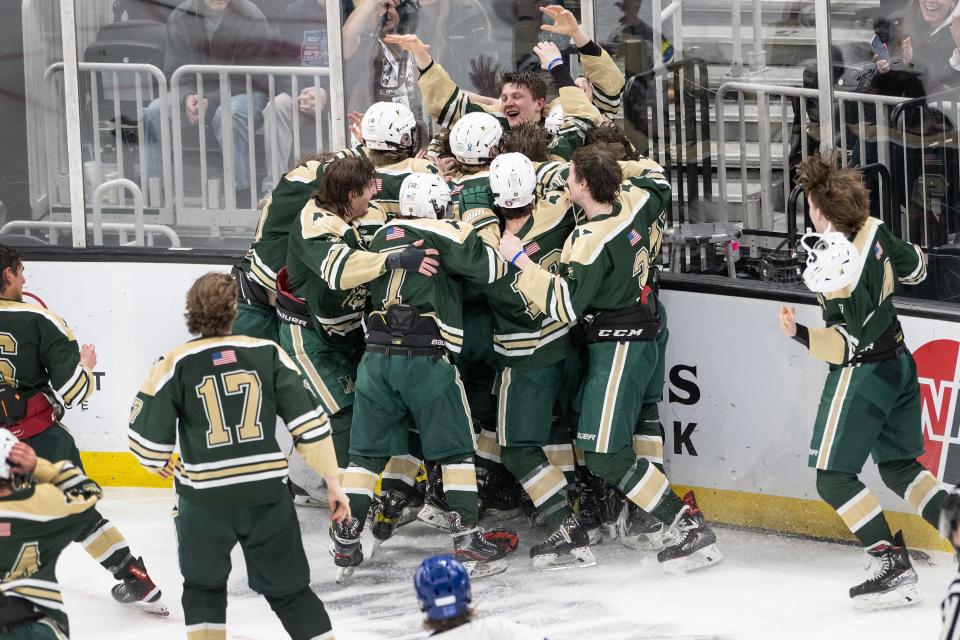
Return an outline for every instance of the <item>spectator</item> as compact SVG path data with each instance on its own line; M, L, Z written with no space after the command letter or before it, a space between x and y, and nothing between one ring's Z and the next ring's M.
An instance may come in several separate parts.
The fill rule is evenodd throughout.
M187 64L222 65L258 65L264 63L272 38L272 31L261 11L249 0L184 0L168 18L164 70L168 79L176 69ZM230 105L232 116L234 175L238 206L253 205L250 190L249 142L247 128L248 109L245 76L233 74L230 83ZM196 92L188 94L182 104L188 124L197 125L205 121L211 107L215 107L211 123L216 141L222 143L222 99L219 93L219 79L214 74L204 74L203 79L203 101ZM162 174L160 139L162 115L159 100L154 100L143 113L147 147L148 176L153 177ZM266 77L252 76L252 95L254 129L263 125L262 112L267 103Z
M891 27L890 34L897 37L887 44L893 55L901 56L902 64L877 59L877 75L873 86L880 94L915 97L933 94L960 84L960 17L957 13L957 0L909 0L899 30Z
M275 23L278 33L278 42L276 64L284 66L329 67L326 0L296 0L287 7L285 18ZM264 111L264 135L267 142L268 178L271 188L290 167L294 143L292 80L288 77L280 77L277 82L277 95ZM298 81L299 89L296 101L301 127L301 140L309 140L316 135L304 135L304 131L313 133L316 114L326 109L328 102L328 92L326 87L316 87L312 78L300 77ZM341 17L349 15L353 9L353 0L341 0Z

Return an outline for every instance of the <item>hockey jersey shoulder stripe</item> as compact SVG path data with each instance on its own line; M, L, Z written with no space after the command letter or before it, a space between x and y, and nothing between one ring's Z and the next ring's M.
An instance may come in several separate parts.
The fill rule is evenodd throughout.
M284 179L290 182L294 182L308 184L317 180L320 174L320 169L322 165L319 161L308 161L308 162L295 168L284 175Z
M169 381L174 374L177 365L185 358L204 351L220 347L231 347L246 348L267 347L277 349L277 344L269 340L237 335L204 338L189 342L169 352L163 356L154 364L146 380L140 390L144 394L153 396Z
M398 219L392 220L389 226L400 226L439 236L458 244L463 244L469 236L470 232L474 230L472 226L460 226L450 221L442 220L421 219Z
M824 294L826 300L849 298L856 288L861 278L868 259L872 254L871 248L878 230L883 223L879 220L869 216L861 228L857 233L852 241L856 250L858 255L857 274L852 285L843 288L835 292Z
M24 499L12 500L5 500L0 503L0 520L24 520L34 522L49 522L80 513L92 507L97 501L96 497L87 498L65 494L54 485L46 483L35 485L32 495Z
M65 321L56 314L44 308L32 304L9 300L0 300L0 312L33 314L43 318L51 323L55 328L66 336L68 340L75 341L76 337Z
M600 221L587 222L578 229L572 244L570 260L582 264L590 264L594 262L607 244L630 226L634 221L636 216L649 199L650 195L645 189L635 189L630 193L635 194L631 202L622 203L621 211L617 214Z
M300 216L302 238L308 240L323 236L331 236L342 238L351 231L351 227L338 216L320 207L311 200L303 209Z

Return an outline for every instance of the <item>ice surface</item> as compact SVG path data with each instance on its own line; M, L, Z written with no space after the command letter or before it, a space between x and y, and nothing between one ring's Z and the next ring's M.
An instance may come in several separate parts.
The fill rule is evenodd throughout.
M609 540L595 549L599 567L541 573L532 568L528 555L529 539L523 542L506 573L474 582L473 594L479 615L501 615L540 629L552 640L582 638L598 639L689 639L906 640L939 636L939 602L957 570L950 555L933 553L934 566L917 565L924 604L914 608L870 613L853 611L846 589L863 578L863 554L859 548L721 528L716 531L725 560L720 566L685 576L665 575L652 554L633 552ZM122 530L163 591L172 615L163 620L114 604L108 592L113 581L77 544L66 549L58 568L74 640L176 639L185 637L180 599L181 588L171 510L175 496L168 490L108 489L100 510ZM336 586L326 531L326 511L299 509L315 589L328 607L338 640L424 638L411 580L413 570L423 557L449 549L447 536L419 524L408 525L382 547L377 557L362 564L347 587ZM239 548L234 551L234 569L229 582L228 637L234 640L273 640L287 637L264 599L249 589ZM364 546L369 548L369 533L364 534Z

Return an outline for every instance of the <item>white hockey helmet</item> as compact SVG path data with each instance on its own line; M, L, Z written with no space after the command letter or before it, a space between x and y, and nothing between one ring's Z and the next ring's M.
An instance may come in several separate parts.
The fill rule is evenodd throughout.
M536 173L531 161L524 155L520 153L506 153L496 156L490 165L489 178L490 188L494 198L494 204L500 208L514 209L524 207L534 201L537 182Z
M363 115L361 126L361 132L366 146L371 149L380 150L393 150L413 147L417 141L417 123L413 113L407 106L401 103L385 102L377 102L370 106Z
M503 130L498 120L490 114L481 112L473 112L465 115L456 122L450 131L449 142L451 151L458 161L464 164L484 164L495 156L493 150L497 148L502 138Z
M14 445L20 441L7 429L0 427L0 479L10 479L12 475L12 471L9 463L8 458Z
M547 132L552 135L556 135L562 126L564 119L564 112L561 104L558 101L550 110L544 122L544 127Z
M442 219L446 217L452 200L451 191L447 183L439 175L428 173L411 173L402 182L399 196L400 216L435 219Z
M813 292L826 294L836 292L854 283L859 273L860 258L855 246L842 233L828 229L825 233L807 232L799 241L807 252L806 267L802 276L805 284Z

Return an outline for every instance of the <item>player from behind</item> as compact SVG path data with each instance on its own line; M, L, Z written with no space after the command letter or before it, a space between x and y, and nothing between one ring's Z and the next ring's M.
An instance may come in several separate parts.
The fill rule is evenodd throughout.
M505 274L505 266L492 249L484 244L470 225L443 219L450 203L450 189L440 177L427 174L414 174L406 178L401 189L401 214L375 235L369 248L383 255L396 255L414 240L423 240L423 246L437 248L439 267L432 277L397 269L372 281L370 298L373 308L366 321L365 350L358 371L349 466L343 476L344 491L350 496L353 519L331 525L340 577L348 577L363 560L360 537L377 479L390 456L406 454L411 421L420 432L424 457L441 465L445 498L451 510L446 515L455 553L475 575L489 575L506 570L505 552L484 537L479 525L474 433L465 391L449 354L459 352L463 344L462 308L459 277L478 284L486 284Z
M69 636L68 621L55 572L60 553L81 533L101 520L94 506L102 494L101 489L69 461L53 463L38 458L30 446L20 441L5 428L0 427L0 532L4 540L0 548L0 640L63 640Z
M857 477L871 454L887 487L906 500L931 526L937 527L941 502L947 493L934 476L916 459L923 453L920 392L915 361L906 346L892 299L895 283L918 284L927 275L920 248L896 238L884 223L869 216L869 193L854 168L838 168L836 155L807 157L797 168L797 182L805 189L815 232L802 239L810 254L803 280L818 296L826 326L820 329L796 323L793 308L780 307L780 331L805 346L811 355L830 364L822 394L811 441L808 465L816 469L816 487L821 498L833 507L879 567L871 578L849 590L857 608L879 608L911 605L920 601L916 573L911 565L901 532L893 536L877 498Z
M585 221L577 227L564 246L557 273L546 270L526 253L530 248L515 234L504 234L499 249L502 256L522 271L515 286L526 298L560 323L584 321L589 350L587 369L582 385L582 407L576 439L589 471L618 487L630 500L665 524L672 541L657 556L666 569L691 570L718 562L722 557L691 491L681 500L670 488L667 477L645 458L636 458L631 444L646 388L656 368L658 353L655 340L662 328L647 282L652 239L650 229L669 203L670 186L660 173L648 172L623 180L621 168L612 152L587 146L574 154L567 183L570 200L584 209Z
M414 573L414 585L419 606L426 616L424 627L435 637L445 640L546 640L543 634L511 621L497 617L474 618L470 578L467 571L462 564L449 555L439 555L424 560Z
M83 471L83 465L73 437L60 421L65 409L80 405L94 392L95 383L92 370L97 361L94 345L79 345L72 331L61 318L44 308L23 302L22 295L25 280L23 258L9 247L0 245L0 273L3 279L0 294L0 342L3 346L0 361L0 397L13 412L6 415L11 432L31 446L38 456L48 460L68 460ZM166 615L168 610L160 601L160 591L147 573L142 559L133 556L125 539L116 526L102 516L76 537L88 553L120 582L111 591L113 598L122 604L135 605L151 613ZM18 395L24 402L13 400Z
M250 587L264 596L293 640L333 639L330 621L322 603L309 587L310 572L293 503L286 487L287 461L274 436L278 417L284 421L299 454L325 479L333 520L350 518L349 506L339 486L329 421L295 363L272 341L229 335L237 311L232 278L225 274L209 273L198 279L187 293L186 316L188 330L199 337L163 355L154 365L132 405L128 444L142 465L166 478L173 473L178 500L176 523L180 569L184 578L182 602L188 638L226 639L227 580L231 567L230 552L239 541L244 553ZM172 455L179 442L180 458L174 466Z

